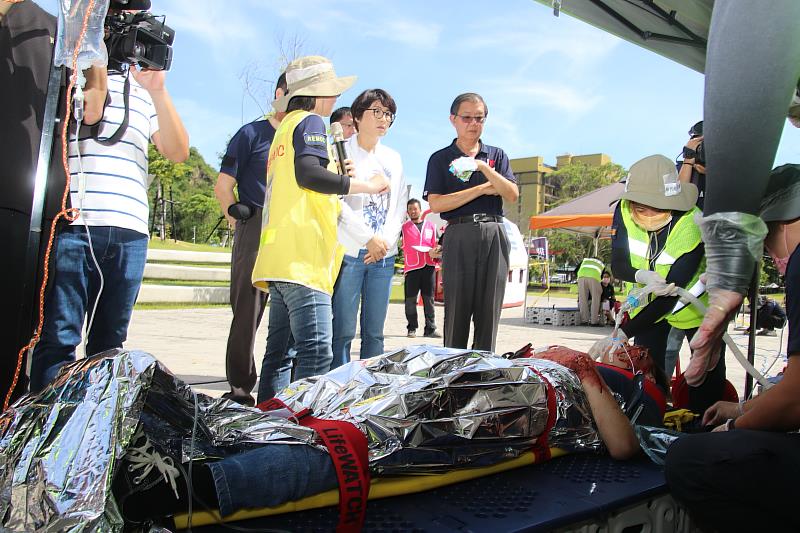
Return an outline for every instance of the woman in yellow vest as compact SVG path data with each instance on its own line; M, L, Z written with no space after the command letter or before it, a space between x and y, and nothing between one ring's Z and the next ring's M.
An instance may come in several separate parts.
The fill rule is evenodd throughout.
M704 317L694 306L681 304L675 294L675 286L683 287L707 302L703 284L698 280L705 269L704 245L694 216L700 212L695 205L698 193L696 186L690 183L680 183L674 163L664 156L654 155L640 160L631 167L625 189L614 215L615 234L612 241L612 269L617 277L627 281L626 294L636 288L654 284L660 288L629 312L630 320L609 338L597 342L590 352L594 357L602 355L615 345L634 337L635 344L648 348L656 364L663 370L667 339L671 326L684 330L689 338L693 336ZM720 358L719 364L698 387L690 387L689 395L690 409L700 413L721 398L725 382L724 358Z
M278 111L287 113L276 132L270 150L267 169L266 190L259 250L252 276L253 285L270 293L270 304L267 346L260 377L258 400L264 402L289 383L294 359L294 377L298 379L326 373L332 361L332 327L331 296L342 260L343 248L338 242L337 225L341 210L339 195L359 193L378 194L388 187L386 180L378 176L369 181L350 180L353 172L352 162L347 161L348 175L337 174L322 116L330 116L338 96L355 82L355 76L338 78L330 61L322 56L307 56L293 61L286 69L288 92L272 105ZM292 336L294 340L294 355L286 353Z

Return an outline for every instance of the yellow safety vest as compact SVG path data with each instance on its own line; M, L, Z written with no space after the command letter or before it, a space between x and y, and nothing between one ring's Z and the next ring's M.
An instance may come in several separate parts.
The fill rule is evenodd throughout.
M693 218L699 209L694 206L688 213L679 219L668 235L663 251L655 260L654 270L666 279L670 269L678 258L696 248L702 242L700 231ZM621 200L621 213L623 222L627 231L631 265L634 269L651 270L649 257L650 239L648 232L640 228L633 220L629 201ZM685 330L698 327L702 322L703 316L693 304L684 305L679 302L672 310L658 320L666 319L673 327ZM703 258L695 274L685 288L691 292L696 292L700 285L699 278L705 270L705 258ZM631 319L645 307L646 303L629 312ZM627 292L644 285L636 283L626 283ZM708 306L708 293L704 292L698 298ZM654 295L650 294L647 301L652 301Z
M269 281L284 281L299 284L331 295L342 261L344 249L337 240L337 222L341 207L337 195L323 194L302 188L297 184L295 170L295 151L293 145L293 135L297 125L312 113L297 110L286 115L276 132L269 152L266 187L262 226L258 254L252 275L253 286L266 291ZM329 161L328 169L335 172L336 167L328 145Z
M604 268L604 263L598 259L589 257L583 259L579 268L577 275L578 278L590 278L601 282L602 272Z

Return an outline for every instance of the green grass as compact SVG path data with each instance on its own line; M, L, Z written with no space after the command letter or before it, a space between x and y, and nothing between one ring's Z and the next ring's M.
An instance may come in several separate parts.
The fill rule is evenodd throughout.
M198 262L187 262L183 261L161 260L155 261L150 259L147 263L152 264L174 265L183 266L187 266L207 268L222 268L229 269L229 263L220 263Z
M206 244L197 244L181 241L176 242L170 239L162 241L158 238L152 238L149 242L148 247L153 249L172 250L206 252L231 252L231 247L223 247Z
M199 281L187 280L146 278L143 281L144 284L155 285L180 286L189 286L212 287L228 287L230 282L221 280Z

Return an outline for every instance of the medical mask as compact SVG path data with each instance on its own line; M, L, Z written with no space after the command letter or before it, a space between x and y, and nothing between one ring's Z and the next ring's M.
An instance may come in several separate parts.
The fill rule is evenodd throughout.
M789 244L788 244L786 227L782 226L780 231L782 232L785 253L786 253L785 257L781 257L770 247L766 248L773 260L777 270L781 276L785 276L788 264L791 254L789 251Z
M649 216L641 214L634 210L632 210L632 217L635 223L643 229L649 232L652 231L657 231L661 229L671 222L672 218L672 214L669 210L655 215Z

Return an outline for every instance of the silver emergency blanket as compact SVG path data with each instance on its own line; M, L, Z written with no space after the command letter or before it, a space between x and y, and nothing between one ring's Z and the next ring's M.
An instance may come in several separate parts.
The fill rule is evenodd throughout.
M546 436L548 417L548 383L554 385L558 409L556 423L549 435L549 445L574 450L598 450L602 445L594 426L584 393L575 374L554 362L536 359L508 359L490 353L415 345L368 360L352 362L324 375L296 381L279 394L278 398L296 412L308 407L318 418L342 420L356 424L368 438L370 467L378 474L392 474L452 469L457 466L481 466L517 456L528 451Z
M122 531L123 522L111 492L111 481L135 433L141 429L159 452L181 460L212 460L275 442L322 447L313 430L300 425L286 412L265 413L227 401L196 394L148 353L131 351L114 351L66 365L53 384L37 395L24 397L0 416L0 514L4 531ZM421 346L407 348L362 362L352 362L323 376L294 382L278 396L295 411L308 406L317 417L352 421L366 433L370 448L370 465L375 474L420 472L490 464L525 453L542 440L548 419L548 386L553 385L557 402L557 419L548 444L574 450L598 450L602 446L579 382L572 372L550 361L531 359L511 360L488 353Z

